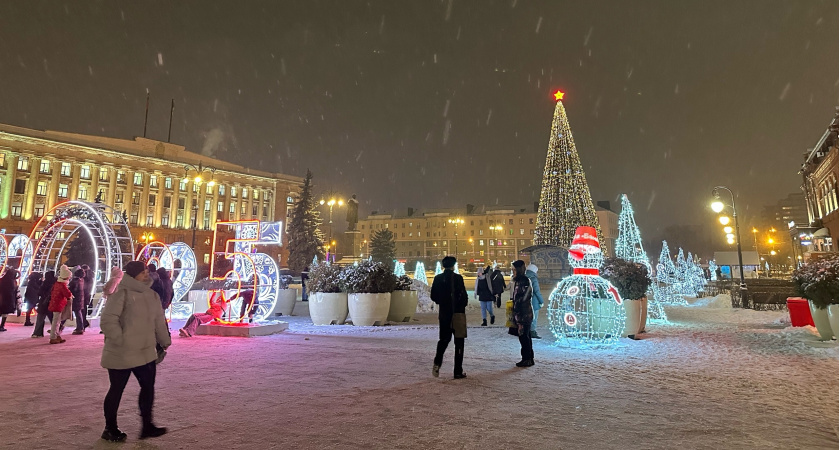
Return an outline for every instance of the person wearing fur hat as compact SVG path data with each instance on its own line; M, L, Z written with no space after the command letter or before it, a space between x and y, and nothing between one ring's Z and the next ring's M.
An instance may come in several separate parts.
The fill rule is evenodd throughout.
M76 327L72 334L75 335L79 335L84 334L85 324L85 319L82 311L85 306L85 270L79 267L74 273L73 277L69 283L68 287L73 297L72 304L72 309L76 324Z
M34 324L31 320L31 314L38 302L38 296L43 280L43 274L36 272L31 273L27 279L27 284L24 296L26 307L26 317L24 326L34 326Z
M50 297L49 309L53 314L53 319L50 332L50 344L59 344L67 341L60 336L63 325L59 325L70 316L71 303L72 295L68 287L68 284L72 275L71 271L66 265L62 265L59 271L59 275L57 280L53 287Z
M533 311L533 319L530 331L531 339L541 339L536 330L538 318L538 312L544 304L544 300L541 294L539 283L537 275L538 267L534 264L529 264L526 268L525 274L531 282L532 292L533 293L531 299Z
M8 267L0 280L0 318L0 332L6 331L5 325L8 314L14 314L19 307L20 301L20 295L18 283L19 273L13 267Z
M140 385L139 404L142 427L140 439L160 436L166 433L166 429L154 425L152 417L156 371L158 356L157 345L166 348L172 344L159 296L150 289L151 281L149 271L141 261L131 261L124 268L125 274L115 292L108 297L101 315L100 326L104 333L105 339L100 365L107 369L110 382L110 387L104 401L105 428L101 436L105 440L117 442L124 441L127 436L117 427L117 413L122 395L129 378L134 375Z

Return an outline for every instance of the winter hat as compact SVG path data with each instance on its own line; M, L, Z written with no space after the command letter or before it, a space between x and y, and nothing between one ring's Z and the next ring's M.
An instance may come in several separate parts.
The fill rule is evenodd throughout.
M72 274L70 270L66 265L62 265L60 268L59 272L58 281L61 282L65 282L71 278Z
M532 263L527 266L526 269L527 270L534 272L536 274L538 271L538 267L534 264Z
M457 262L456 258L451 256L447 256L442 259L441 264L443 268L454 268Z
M84 278L85 274L85 270L81 268L79 268L74 272L74 276L80 278Z
M597 233L594 227L584 226L577 227L577 228L569 250L569 253L577 260L582 260L585 254L595 253L599 253L600 249Z
M143 262L139 261L130 261L124 268L124 273L133 278L143 272L147 270L146 266Z

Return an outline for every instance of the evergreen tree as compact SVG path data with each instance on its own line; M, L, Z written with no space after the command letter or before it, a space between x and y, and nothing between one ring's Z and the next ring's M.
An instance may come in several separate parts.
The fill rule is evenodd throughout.
M96 260L96 256L94 250L94 244L88 235L79 230L67 245L65 265L72 269L78 266L86 264L94 268Z
M577 226L590 226L596 228L603 252L604 241L580 159L576 149L569 123L562 101L563 93L555 93L556 103L542 183L534 241L535 245L553 245L568 248L572 241Z
M395 263L394 274L396 277L400 277L406 275L405 266L406 265L402 262L398 261Z
M370 247L370 254L372 261L381 262L389 265L393 264L396 254L396 247L394 235L389 229L385 228L380 230L374 231L371 236Z
M621 200L622 206L618 221L619 232L615 247L616 257L646 265L650 274L651 270L650 262L644 250L638 227L635 222L634 213L632 206L628 198L624 193Z
M676 278L677 282L680 286L680 292L688 292L687 288L687 276L688 268L683 249L680 247L678 251L678 254L675 265L676 271Z
M292 216L288 228L289 268L295 272L301 272L315 258L323 259L325 255L323 234L318 227L321 223L320 215L313 200L312 187L312 171L307 171L300 197L294 207Z
M428 285L428 282L425 270L425 266L423 262L419 261L416 264L414 275L414 279L422 282Z
M435 272L435 276L442 273L443 272L442 265L440 261L437 261L436 263Z
M658 281L669 284L674 284L676 281L676 269L670 255L670 251L667 242L663 240L662 249L657 267L657 272L656 276Z

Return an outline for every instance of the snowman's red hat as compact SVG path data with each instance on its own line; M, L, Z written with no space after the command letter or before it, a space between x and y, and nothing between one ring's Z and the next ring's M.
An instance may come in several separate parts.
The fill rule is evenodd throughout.
M595 253L600 252L600 248L596 229L594 227L584 226L577 227L577 228L569 250L569 252L575 259L579 260L583 258L586 253Z

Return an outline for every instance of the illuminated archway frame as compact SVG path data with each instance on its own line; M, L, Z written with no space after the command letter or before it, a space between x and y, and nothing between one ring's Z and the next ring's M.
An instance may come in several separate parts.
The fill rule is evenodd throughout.
M21 259L18 269L22 275L21 284L25 284L26 276L32 263L33 247L32 243L28 236L20 234L4 235L0 234L0 278L5 272L6 266L10 259ZM12 236L11 242L6 240L8 236Z
M169 312L170 318L175 319L187 319L193 312L192 304L179 303L185 297L195 281L197 270L197 261L193 249L183 242L168 244L158 241L154 241L143 247L138 253L136 259L147 263L156 261L158 267L163 267L172 273L173 288L174 296ZM175 268L175 261L181 261L181 268Z
M254 317L254 321L261 321L270 316L276 305L279 287L279 271L276 261L268 255L256 251L257 245L282 245L282 222L261 222L257 220L241 221L217 222L214 232L213 249L211 264L211 279L233 282L238 286L234 294L238 294L243 287L253 289L257 294L258 304ZM233 260L233 269L217 278L215 269L216 255ZM234 231L234 238L227 240L221 252L216 248L219 243L218 234L220 230ZM241 309L242 299L238 298L230 304L231 317ZM224 290L211 290L208 294L208 308L214 292L220 292L226 301L227 295ZM222 321L226 323L240 323L245 317L238 317L234 320Z
M58 271L61 265L61 255L65 252L67 244L77 232L85 232L93 243L95 283L94 293L100 292L110 267L122 267L134 259L131 234L122 214L104 204L79 201L69 201L56 205L43 216L33 228L29 236L30 241L38 243L34 246L31 266L26 271L44 272L51 270ZM95 313L95 317L99 312L100 308Z

